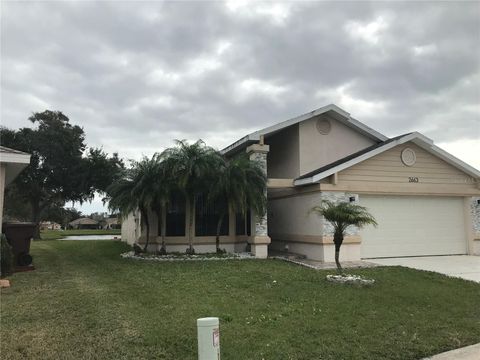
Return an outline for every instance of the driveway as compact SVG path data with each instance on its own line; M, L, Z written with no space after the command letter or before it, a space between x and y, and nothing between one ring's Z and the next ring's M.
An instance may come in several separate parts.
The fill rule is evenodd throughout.
M440 256L418 257L395 258L381 259L368 259L368 261L374 263L382 265L393 266L397 265L411 268L421 270L433 271L450 276L462 278L480 283L480 256L457 255L459 256Z

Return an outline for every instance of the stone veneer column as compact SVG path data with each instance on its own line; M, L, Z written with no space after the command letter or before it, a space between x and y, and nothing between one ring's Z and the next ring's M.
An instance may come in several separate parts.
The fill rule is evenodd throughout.
M470 214L466 214L471 216L471 223L472 227L471 231L473 236L473 242L472 246L471 251L473 255L480 255L480 205L478 202L480 199L480 197L472 197L469 202L470 202Z
M252 221L253 226L251 239L249 241L252 253L254 254L256 258L267 258L268 254L268 245L272 241L268 235L267 214L266 212L262 218L252 213ZM269 146L261 143L259 144L254 144L247 147L246 151L250 159L259 162L263 169L266 176L267 174L267 155L269 151Z

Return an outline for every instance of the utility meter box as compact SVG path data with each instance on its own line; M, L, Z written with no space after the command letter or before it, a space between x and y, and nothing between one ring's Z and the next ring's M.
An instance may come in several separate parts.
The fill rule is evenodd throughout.
M220 343L219 320L217 317L209 317L197 319L198 345L198 360L220 360Z

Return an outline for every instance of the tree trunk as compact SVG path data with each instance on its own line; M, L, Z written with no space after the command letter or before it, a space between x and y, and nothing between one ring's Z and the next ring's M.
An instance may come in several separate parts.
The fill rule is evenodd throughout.
M335 255L335 262L337 267L337 271L340 273L343 273L343 270L340 263L339 258L340 252L340 248L343 242L343 233L334 232Z
M193 195L189 200L189 215L190 213L189 222L189 235L188 233L189 241L189 247L187 251L188 254L194 254L195 252L194 248L193 247L193 222L195 214L195 198Z
M146 239L144 248L144 252L146 252L148 248L149 243L150 229L148 216L148 212L144 210L141 209L142 218L143 218L145 223L146 229Z
M163 222L163 214L162 210L158 210L156 211L157 217L157 221L160 222L161 230L161 244L160 255L166 255L165 236L165 225Z
M220 248L220 232L225 214L223 213L221 213L217 224L216 233L216 250L217 254L222 252Z
M40 221L41 209L39 204L37 203L32 202L31 204L32 208L32 216L31 221L36 224L36 226L34 231L33 238L36 240L41 240L40 229L39 225Z

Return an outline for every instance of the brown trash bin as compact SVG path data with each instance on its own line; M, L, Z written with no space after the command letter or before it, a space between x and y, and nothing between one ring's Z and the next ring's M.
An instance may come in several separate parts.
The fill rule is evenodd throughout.
M21 222L12 223L7 222L2 224L2 230L6 237L8 242L12 246L12 250L14 254L15 264L17 266L24 267L32 265L32 258L29 253L30 251L30 244L32 239L34 235L37 224L33 223Z

